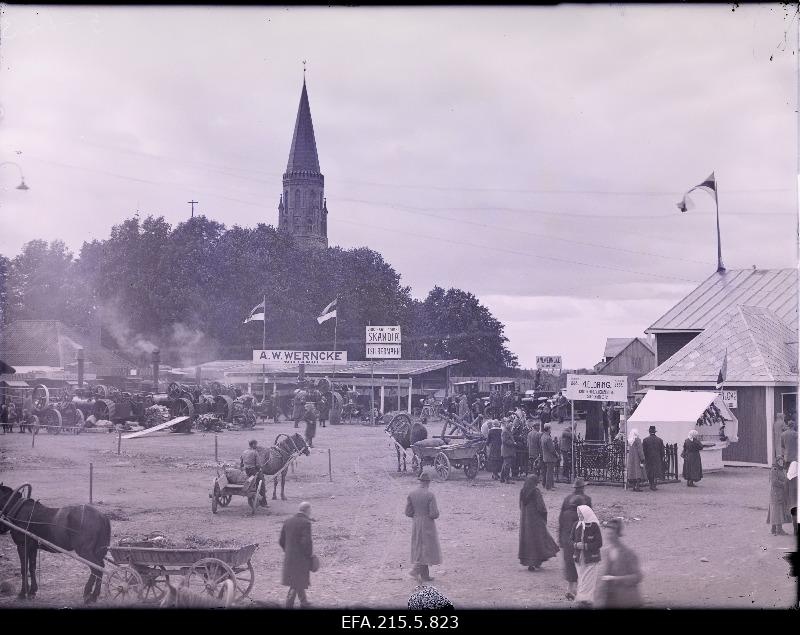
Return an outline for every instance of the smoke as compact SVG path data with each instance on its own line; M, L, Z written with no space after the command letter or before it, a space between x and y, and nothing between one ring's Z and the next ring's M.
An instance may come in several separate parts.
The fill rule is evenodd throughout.
M117 302L110 302L97 307L96 316L102 327L108 331L120 347L122 351L136 358L150 354L159 347L147 338L133 330Z
M182 323L172 323L169 341L169 351L181 367L189 367L218 357L219 349L218 343L200 330L188 326Z

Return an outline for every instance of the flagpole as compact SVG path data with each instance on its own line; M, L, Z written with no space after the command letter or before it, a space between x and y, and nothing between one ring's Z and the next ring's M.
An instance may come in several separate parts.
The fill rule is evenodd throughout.
M718 191L718 183L715 177L714 182L714 189L716 208L716 221L717 231L718 253L718 266L717 271L720 272L726 271L722 260L721 247L720 221L719 218Z
M336 313L335 317L334 338L334 354L333 375L335 380L336 370L336 361L337 341L338 319L339 306L338 303L338 295L336 300Z
M263 309L264 311L262 323L263 324L262 343L262 350L265 350L266 344L266 294L263 297ZM262 377L263 381L262 396L262 403L266 398L266 365L262 363Z

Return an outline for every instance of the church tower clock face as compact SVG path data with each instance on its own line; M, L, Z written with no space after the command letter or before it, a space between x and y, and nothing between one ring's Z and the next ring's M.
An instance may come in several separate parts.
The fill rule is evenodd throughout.
M324 178L320 169L306 83L304 78L286 172L283 176L283 193L278 205L279 219L279 228L289 232L302 247L328 247L326 200L324 196Z

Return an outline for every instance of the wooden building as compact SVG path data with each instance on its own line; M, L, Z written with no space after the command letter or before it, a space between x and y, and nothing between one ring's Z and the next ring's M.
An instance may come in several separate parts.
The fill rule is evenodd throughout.
M634 394L638 387L638 379L653 370L656 365L656 356L650 342L644 338L633 338L625 340L618 338L608 338L604 355L604 362L595 367L596 371L599 375L626 376L628 381L628 391L629 399L633 399ZM622 341L625 345L620 345Z

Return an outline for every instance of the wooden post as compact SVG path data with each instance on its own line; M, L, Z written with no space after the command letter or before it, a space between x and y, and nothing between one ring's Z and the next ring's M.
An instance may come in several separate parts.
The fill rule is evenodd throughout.
M31 447L34 448L35 444L36 430L33 426L29 429L31 430L32 438L32 443Z
M572 446L571 473L571 478L573 483L577 475L576 470L575 436L575 430L574 407L574 400L570 400L571 408L571 420L572 438L571 442Z
M118 438L117 451L118 457L121 453L121 430L119 430L118 433Z
M218 435L216 432L214 437L215 447L215 462L219 464L218 455Z
M332 461L331 450L332 449L328 448L328 453L329 473L329 481L333 483L332 474Z
M89 471L89 503L92 504L93 502L93 463L90 462Z
M625 445L623 459L623 474L624 490L627 490L627 466L628 444L627 436L628 430L628 421L627 423L628 415L628 405L627 400L624 403L624 410L623 414L625 419L624 426L624 435L625 437L624 441Z

